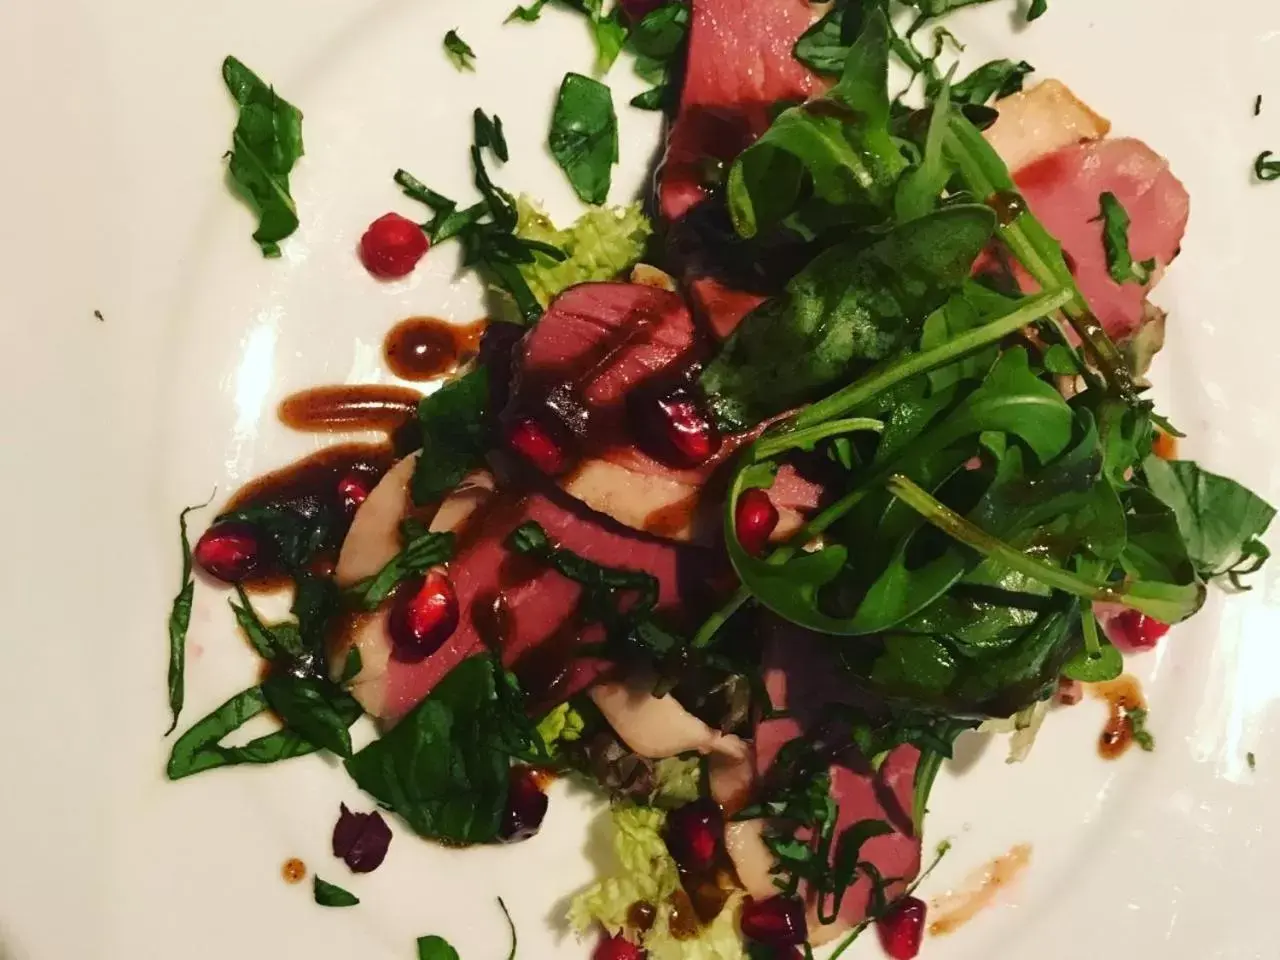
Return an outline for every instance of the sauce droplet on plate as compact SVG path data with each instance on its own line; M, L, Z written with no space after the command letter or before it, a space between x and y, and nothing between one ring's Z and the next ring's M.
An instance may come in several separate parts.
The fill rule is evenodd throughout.
M1000 891L1010 885L1030 863L1032 848L1029 844L1018 844L1002 855L992 860L968 876L958 889L935 899L931 905L935 918L929 925L929 933L934 936L946 935L955 931L975 917L979 912L993 903Z
M481 336L487 324L487 319L464 325L455 324L439 319L424 317L416 317L404 320L393 328L384 340L384 358L392 373L404 380L421 381L437 378L453 371L477 355Z
M285 882L289 884L296 884L301 882L305 878L307 871L305 863L301 860L297 858L290 858L283 863L281 870L282 876Z
M1147 704L1139 682L1135 677L1125 674L1112 681L1090 685L1091 695L1108 703L1109 710L1108 721L1098 741L1098 752L1104 759L1115 759L1123 755L1135 741L1135 728L1131 714L1135 711L1146 711Z

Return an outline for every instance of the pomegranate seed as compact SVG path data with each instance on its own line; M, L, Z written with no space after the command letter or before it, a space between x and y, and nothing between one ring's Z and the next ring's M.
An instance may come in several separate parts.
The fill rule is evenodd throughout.
M508 431L507 442L512 449L541 472L553 476L563 472L567 465L565 455L560 445L546 428L533 418L525 418L515 423Z
M761 901L749 896L744 901L741 917L741 930L746 937L767 946L778 948L800 945L807 940L807 928L804 904L798 899L776 896Z
M1140 651L1153 649L1161 638L1170 631L1170 625L1152 618L1136 610L1125 610L1111 621L1109 634L1118 647L1124 651Z
M702 465L719 451L721 444L720 434L697 395L687 387L681 387L657 398L642 392L635 394L630 410L634 426L642 441L653 455L676 466L690 468Z
M459 620L459 604L452 582L442 570L434 569L425 576L417 576L402 583L397 590L388 622L395 658L401 662L416 663L426 658L439 649L455 633Z
M338 482L337 491L343 510L348 514L353 514L366 499L371 491L369 479L360 474L353 473L345 476Z
M709 799L702 799L676 809L668 816L664 837L668 849L678 866L687 871L697 873L706 872L714 866L723 841L724 830L723 815L718 805Z
M763 552L780 519L779 512L764 489L752 488L744 492L739 498L735 506L735 532L740 543L749 554L757 556Z
M195 562L207 573L217 579L229 583L236 583L251 577L265 565L267 549L257 531L246 523L232 522L216 523L201 536L193 551Z
M592 955L592 960L646 960L647 952L637 945L628 940L621 934L613 936L604 935Z
M919 953L923 937L927 906L922 900L914 897L906 897L893 906L890 911L876 921L877 930L882 947L892 960L913 960Z
M407 276L429 249L429 240L421 228L414 222L396 213L388 213L374 221L362 236L360 243L360 256L363 264L373 276L384 279L392 279Z
M537 773L530 768L518 766L511 769L507 804L499 837L507 844L526 840L538 833L548 808L549 799L542 789Z

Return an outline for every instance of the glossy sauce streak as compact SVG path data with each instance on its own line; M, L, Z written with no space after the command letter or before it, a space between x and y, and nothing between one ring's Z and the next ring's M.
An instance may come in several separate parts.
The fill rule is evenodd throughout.
M1134 732L1128 711L1146 708L1146 702L1138 680L1127 674L1114 680L1091 685L1090 690L1093 696L1106 702L1109 707L1108 721L1098 741L1098 753L1105 759L1116 759L1125 753L1134 742Z
M391 330L384 342L384 358L391 371L402 379L413 381L430 380L452 372L477 355L481 338L488 321L482 320L470 324L460 325L434 318L418 317L404 320Z
M653 928L657 915L657 911L653 904L646 901L637 901L630 906L627 913L627 925L639 933L646 933Z
M1010 225L1028 210L1026 202L1020 193L1011 190L998 192L990 197L987 201L987 205L996 213L998 222L1004 226Z
M694 938L700 933L701 925L688 895L683 889L677 889L670 897L668 901L670 909L668 920L668 928L672 937L678 940L685 940Z
M950 934L971 920L981 911L993 903L999 892L1011 884L1029 864L1032 851L1030 844L1018 844L1003 855L994 859L967 877L960 889L936 898L931 906L936 918L929 924L929 933L934 936Z
M376 431L392 435L414 417L423 394L410 388L391 385L343 385L312 388L289 396L280 404L278 415L281 422L293 429L308 432L339 432Z

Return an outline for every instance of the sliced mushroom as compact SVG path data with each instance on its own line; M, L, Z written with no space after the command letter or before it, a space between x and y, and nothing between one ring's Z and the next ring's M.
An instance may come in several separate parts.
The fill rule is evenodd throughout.
M659 759L695 751L704 755L716 753L740 757L747 756L748 745L736 735L727 735L711 727L693 715L671 695L657 697L652 694L653 677L641 675L625 681L600 683L590 690L590 697L623 742L638 755L652 759Z

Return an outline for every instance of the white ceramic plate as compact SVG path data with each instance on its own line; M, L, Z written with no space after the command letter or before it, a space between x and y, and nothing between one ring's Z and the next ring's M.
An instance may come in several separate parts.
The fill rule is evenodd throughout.
M282 430L272 414L280 397L311 384L385 381L380 340L396 319L423 312L469 321L480 314L480 290L442 250L405 283L374 284L352 254L364 225L388 208L415 213L389 179L400 164L457 195L468 196L469 111L479 104L505 118L514 159L500 181L540 197L559 220L572 218L576 202L541 146L554 91L565 69L588 69L592 50L580 21L550 11L538 26L499 26L513 0L112 0L15 0L0 6L0 111L7 131L1 155L0 309L7 335L3 378L4 646L0 693L7 719L0 748L0 959L409 958L417 935L444 934L469 960L506 955L506 933L494 896L511 904L525 960L585 954L558 932L559 900L593 876L588 803L558 787L543 833L518 848L449 853L400 833L382 870L354 882L325 849L339 801L361 802L349 780L322 758L165 784L164 619L177 579L176 512L312 449L321 441ZM1273 564L1246 597L1214 599L1156 655L1133 661L1147 686L1159 750L1106 765L1094 756L1104 708L1093 700L1054 716L1026 766L1006 767L998 744L940 783L928 830L957 844L926 889L937 894L1016 842L1033 845L1031 867L993 908L956 934L925 944L929 959L1117 956L1193 960L1277 957L1269 900L1280 840L1271 819L1280 795L1280 564ZM1280 400L1273 294L1280 229L1280 187L1251 184L1251 158L1280 141L1280 5L1250 0L1213 12L1195 0L1051 0L1049 15L1026 31L1000 3L954 22L971 58L1024 56L1169 157L1194 198L1185 252L1159 293L1172 312L1169 347L1156 368L1162 406L1192 437L1184 451L1280 502L1273 414ZM274 263L257 255L250 215L223 187L221 159L234 119L217 67L233 51L305 110L307 155L293 178L303 226ZM190 637L188 721L244 686L255 670L216 590L202 584ZM360 909L328 912L279 878L281 862L292 855L360 894ZM623 161L612 199L638 189L659 136L655 117L623 110ZM480 56L477 74L457 75L440 54L441 36L458 26ZM615 75L627 97L641 88L622 66Z

